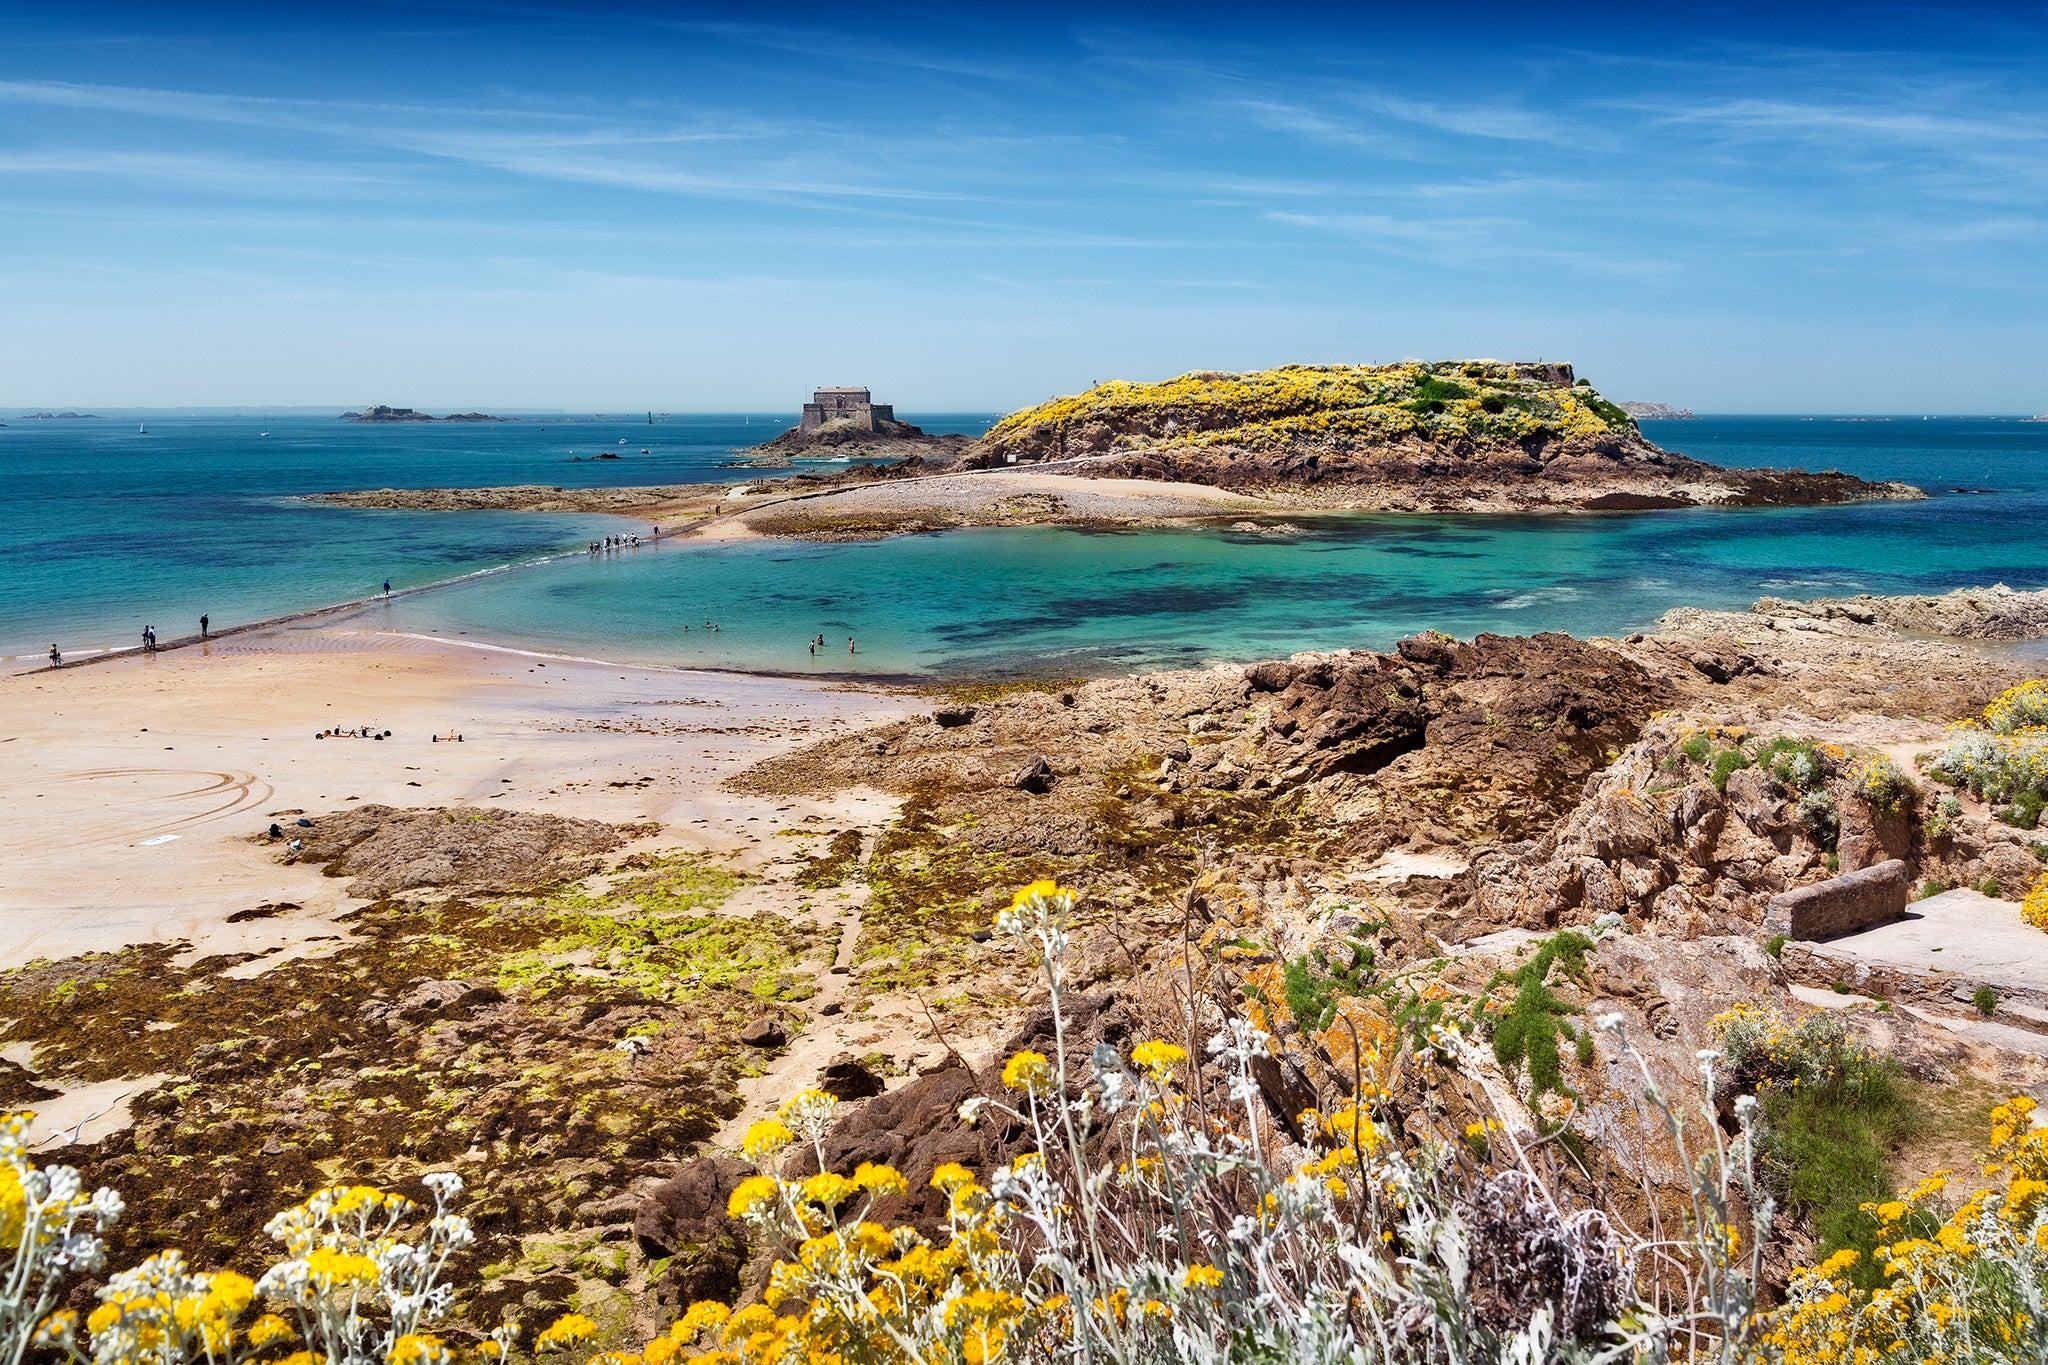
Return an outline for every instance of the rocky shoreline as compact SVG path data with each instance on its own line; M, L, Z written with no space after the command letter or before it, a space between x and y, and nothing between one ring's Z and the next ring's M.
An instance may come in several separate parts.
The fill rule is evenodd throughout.
M986 926L1017 885L1048 877L1086 892L1073 950L1080 1047L1158 1034L1185 1007L1254 1021L1276 1037L1274 1067L1258 1076L1280 1132L1307 1101L1354 1086L1356 1037L1390 1060L1379 1077L1399 1122L1455 1140L1475 1112L1454 1087L1421 1087L1406 1069L1393 1001L1424 998L1481 1017L1543 934L1584 934L1585 974L1551 982L1563 1009L1621 1015L1659 1083L1678 1094L1731 1004L1806 1012L1813 981L1857 983L1841 1001L1851 1035L1903 1065L1932 1102L1991 1088L2048 1095L2048 1037L2023 1009L2025 982L1861 956L1855 940L1771 946L1773 901L1862 868L1899 866L1900 886L1974 886L1971 914L2009 917L2048 855L2042 836L1931 780L1913 758L2030 671L2024 661L1976 642L2025 615L2010 592L1949 593L1937 612L1901 599L1855 599L1854 616L1766 599L1751 613L1674 612L1654 631L1622 640L1417 636L1388 652L1345 651L1142 676L939 690L908 716L789 747L735 774L716 795L747 833L733 853L688 842L692 825L625 820L553 796L590 775L555 756L541 796L414 807L373 803L312 811L301 851L269 845L281 878L316 864L360 901L324 957L268 963L147 945L0 974L8 1085L23 1098L134 1079L133 1124L65 1151L88 1175L134 1193L122 1254L175 1244L238 1265L261 1219L312 1181L371 1179L409 1188L421 1170L453 1164L471 1183L490 1277L471 1317L579 1308L613 1324L639 1324L663 1305L757 1291L765 1249L722 1210L744 1168L729 1147L759 1105L816 1083L845 1100L829 1153L902 1166L911 1191L880 1215L923 1225L941 1211L922 1193L937 1163L1007 1160L1004 1138L957 1125L962 1097L995 1090L1002 1056L1046 1031L1027 961ZM1661 1201L1683 1198L1684 1170L1601 1039L1561 1059L1576 1140ZM609 788L690 782L668 769L666 715L651 697L591 723L636 766ZM1525 1139L1557 1120L1513 1070L1476 1051L1467 1063ZM1982 987L2015 1002L1993 1029L1953 999ZM1909 775L1907 795L1872 797L1864 774L1881 759ZM1296 1012L1327 994L1353 1043ZM203 1206L182 1197L197 1181L226 1193ZM859 792L865 814L816 815ZM1900 1172L1937 1154L1914 1147L1895 1156ZM59 1007L83 989L94 1011Z

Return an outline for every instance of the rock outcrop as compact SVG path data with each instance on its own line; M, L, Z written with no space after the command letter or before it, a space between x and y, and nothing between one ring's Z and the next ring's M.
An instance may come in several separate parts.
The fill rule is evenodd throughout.
M1896 596L1859 595L1854 597L1796 601L1770 597L1761 598L1751 606L1751 614L1784 622L1813 621L1868 628L1887 634L1903 633L1972 640L2015 641L2048 638L2048 590L2017 591L2001 583L1990 586L1958 589L1942 595Z
M372 899L403 890L461 884L486 889L513 889L585 875L598 867L597 855L619 848L638 828L530 812L468 807L403 810L372 804L337 812L301 832L304 847L291 858L323 865L328 876L351 878L348 894Z
M740 452L742 464L757 466L781 466L808 459L899 460L915 457L941 465L955 461L973 445L973 438L962 434L929 434L913 424L880 417L871 426L845 421L829 421L809 432L795 426L762 444Z
M1631 416L1575 377L1569 365L1450 361L1379 366L1294 366L1250 374L1194 373L1155 385L1115 382L1010 415L978 442L966 461L976 468L1058 461L1080 474L1200 483L1269 496L1289 490L1308 503L1356 508L1491 511L1531 508L1633 510L1704 505L1814 504L1923 496L1908 484L1869 482L1837 471L1727 470L1662 450L1644 439Z

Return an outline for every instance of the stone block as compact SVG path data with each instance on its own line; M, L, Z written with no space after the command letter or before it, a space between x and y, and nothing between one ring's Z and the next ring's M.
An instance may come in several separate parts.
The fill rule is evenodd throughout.
M1768 903L1764 926L1767 934L1783 934L1798 940L1824 939L1857 932L1904 918L1910 890L1910 878L1904 861L1890 858L1875 865L1776 895Z

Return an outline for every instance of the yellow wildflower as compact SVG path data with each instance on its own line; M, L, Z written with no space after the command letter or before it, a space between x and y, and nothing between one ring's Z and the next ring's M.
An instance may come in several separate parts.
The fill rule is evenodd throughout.
M758 1121L749 1127L742 1141L742 1152L750 1159L758 1160L772 1156L793 1140L793 1135L787 1126L778 1119L769 1118Z
M1132 1052L1133 1060L1161 1079L1169 1078L1177 1066L1186 1060L1187 1054L1184 1048L1161 1040L1149 1040L1138 1045Z
M1009 1059L1002 1072L1002 1082L1008 1089L1021 1089L1034 1093L1049 1084L1052 1074L1046 1056L1035 1051L1022 1050Z
M386 1358L390 1365L445 1365L451 1358L451 1354L438 1337L423 1333L411 1333L398 1336Z
M560 1316L536 1338L535 1347L536 1351L549 1351L563 1349L588 1339L596 1331L596 1325L589 1317L572 1312Z
M699 1300L691 1304L673 1330L678 1331L686 1338L695 1336L707 1328L722 1326L730 1315L730 1310L726 1305L712 1301Z
M876 1195L894 1195L906 1193L908 1187L906 1179L891 1166L862 1162L856 1169L853 1178L855 1185Z
M741 1182L730 1197L728 1205L728 1216L737 1218L745 1217L763 1205L773 1202L780 1189L777 1181L769 1176L757 1175Z

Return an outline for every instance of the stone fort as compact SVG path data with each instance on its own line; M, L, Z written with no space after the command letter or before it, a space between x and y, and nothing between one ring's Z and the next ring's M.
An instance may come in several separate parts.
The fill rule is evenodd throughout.
M893 405L872 403L869 389L863 387L828 387L815 390L813 400L803 405L800 432L812 432L828 422L847 421L856 429L873 432L881 429L879 424L894 421Z

